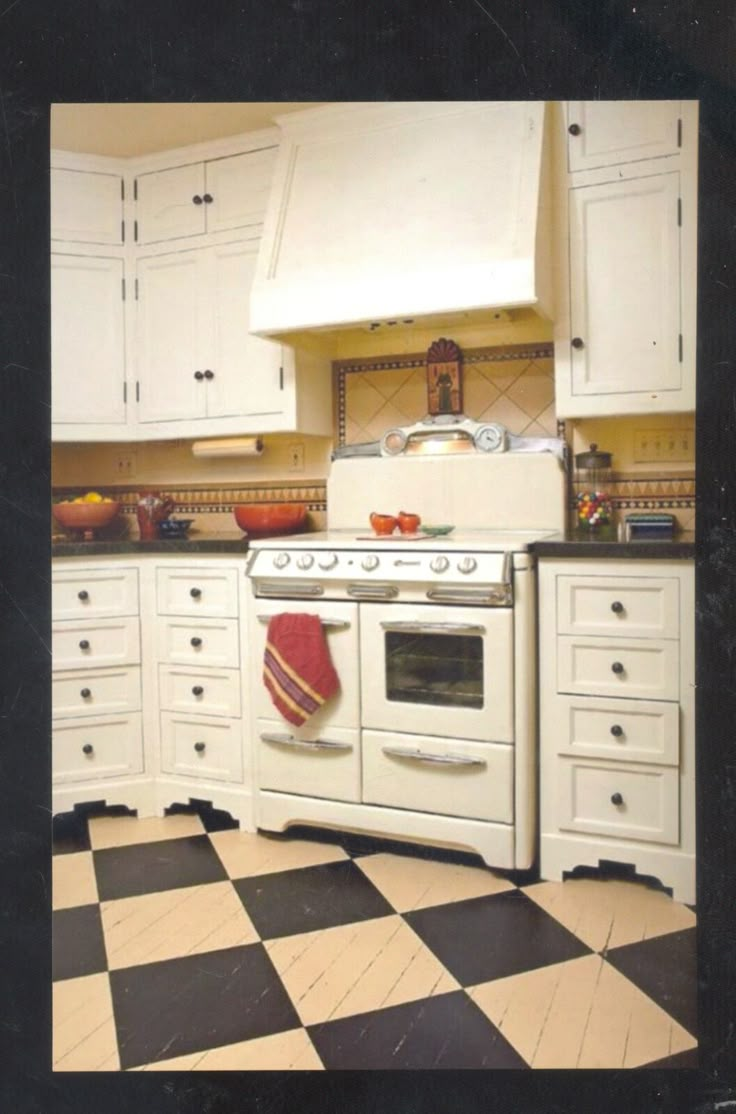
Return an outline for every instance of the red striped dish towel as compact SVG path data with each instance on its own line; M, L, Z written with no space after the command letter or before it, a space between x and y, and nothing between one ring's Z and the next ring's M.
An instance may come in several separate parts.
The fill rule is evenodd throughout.
M315 614L281 613L272 617L269 622L264 659L263 680L278 711L291 723L300 726L340 689L339 679L333 665L321 621Z

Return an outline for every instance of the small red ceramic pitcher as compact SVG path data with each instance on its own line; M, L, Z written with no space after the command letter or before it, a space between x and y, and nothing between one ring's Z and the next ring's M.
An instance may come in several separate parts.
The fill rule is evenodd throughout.
M175 501L166 495L151 492L139 496L136 512L141 541L154 540L158 537L157 524L167 519L176 506Z
M414 513L409 512L399 511L398 516L398 521L399 529L402 534L416 534L421 523L420 516Z
M397 518L391 515L372 512L369 517L370 524L375 534L383 536L392 534L396 528L398 522Z

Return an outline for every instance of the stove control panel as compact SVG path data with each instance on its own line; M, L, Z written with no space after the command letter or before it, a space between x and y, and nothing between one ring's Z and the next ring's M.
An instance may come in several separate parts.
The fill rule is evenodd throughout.
M430 560L430 568L432 572L439 574L446 572L450 564L449 559L443 555L437 555Z

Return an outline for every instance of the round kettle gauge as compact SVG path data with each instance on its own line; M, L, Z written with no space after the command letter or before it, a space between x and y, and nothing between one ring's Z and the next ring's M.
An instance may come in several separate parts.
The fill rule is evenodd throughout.
M494 423L481 425L476 431L473 438L475 446L479 451L488 452L504 451L506 447L506 430L504 426Z

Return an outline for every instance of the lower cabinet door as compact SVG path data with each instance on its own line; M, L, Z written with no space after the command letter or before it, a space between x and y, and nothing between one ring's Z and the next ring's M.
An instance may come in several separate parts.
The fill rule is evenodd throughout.
M192 667L160 665L160 706L166 710L190 712L211 716L239 717L241 710L241 680L239 670L218 670Z
M360 787L360 759L359 730L339 727L307 728L285 727L284 722L258 719L256 736L258 780L259 788L269 790L330 799L359 802L361 798Z
M565 830L652 842L675 844L679 843L679 773L676 767L633 765L621 763L604 764L599 762L558 758L558 789L559 827Z
M52 678L52 704L54 717L110 714L140 710L141 704L140 670L137 666L116 668L77 670L55 673Z
M52 762L53 780L55 784L100 779L139 773L143 771L141 714L65 720L54 724L52 734Z
M513 746L507 745L386 732L364 731L362 735L363 803L511 824L513 820Z
M242 729L240 720L214 719L161 712L161 768L163 772L197 778L238 782L242 780Z
M558 651L558 692L582 695L613 696L642 699L677 701L679 697L679 643L673 640L635 639L631 640L577 636L559 636L557 641Z

